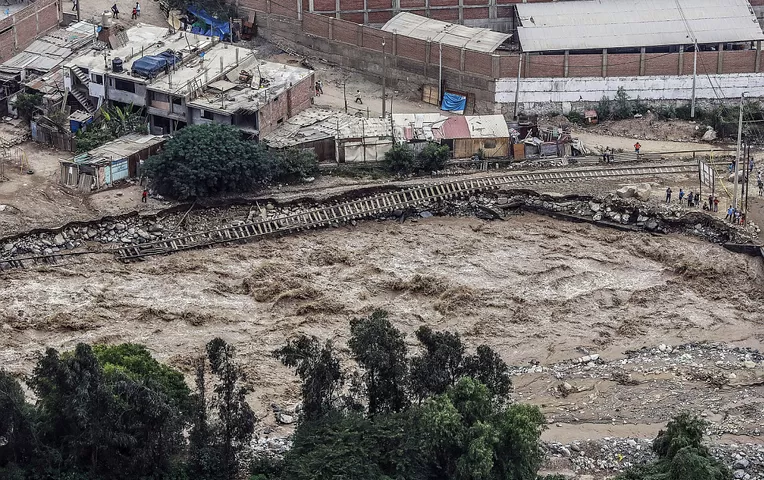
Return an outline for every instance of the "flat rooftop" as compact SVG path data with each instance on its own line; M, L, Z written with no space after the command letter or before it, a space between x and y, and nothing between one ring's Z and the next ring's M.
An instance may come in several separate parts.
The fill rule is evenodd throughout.
M202 95L187 103L188 106L217 112L225 115L236 114L252 114L281 94L311 75L312 71L304 68L260 60L251 55L237 66L229 71L218 80L209 84L204 90ZM250 84L242 83L239 79L239 73L244 70L253 76ZM266 86L259 88L261 76L267 82ZM214 72L214 60L211 64ZM155 88L155 84L150 87Z
M227 73L232 72L238 78L239 71L237 67L254 60L254 54L251 50L222 43L218 43L205 52L203 59L198 55L194 58L177 66L169 75L163 73L152 80L148 86L150 90L163 92L181 96L185 96L197 89L224 78Z
M169 34L167 27L159 27L140 24L126 30L128 40L124 46L111 50L92 50L67 62L65 66L78 66L97 73L107 73L111 76L128 79L139 83L146 84L150 81L142 77L132 77L131 72L132 64L142 56L159 54L169 49L181 54L184 61L189 56L198 56L197 51L206 50L213 46L216 42L215 38L184 32ZM123 71L119 73L111 72L111 61L115 58L123 59ZM105 60L103 54L107 55Z
M306 110L287 120L282 125L272 132L266 135L261 139L271 148L285 148L323 139L336 137L343 140L349 139L391 137L392 129L389 119L373 118L363 118L332 110L327 110L314 107Z

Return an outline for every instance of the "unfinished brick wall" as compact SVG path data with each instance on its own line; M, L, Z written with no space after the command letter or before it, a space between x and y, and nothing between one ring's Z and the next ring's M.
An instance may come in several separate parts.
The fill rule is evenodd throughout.
M59 0L38 0L12 15L0 21L0 61L6 61L27 47L36 39L44 35L58 26L61 17Z
M315 93L315 78L313 74L292 87L287 93L288 97L288 118L290 118L310 107Z

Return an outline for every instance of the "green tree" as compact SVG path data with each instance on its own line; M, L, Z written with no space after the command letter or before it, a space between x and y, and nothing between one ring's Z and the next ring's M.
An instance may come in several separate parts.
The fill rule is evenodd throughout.
M661 430L653 442L652 449L658 456L658 460L648 465L635 466L616 478L622 480L727 480L732 479L729 470L711 455L709 451L703 444L703 435L708 426L707 422L686 412L680 414L669 422L665 431Z
M463 374L463 367L465 348L459 335L451 332L434 332L429 326L422 326L414 333L422 346L423 351L420 355L413 358L411 362L411 392L420 402L433 395L445 393L448 388L452 387Z
M394 174L406 174L413 173L416 169L416 157L412 149L406 144L399 144L395 143L392 148L385 153L383 162L387 170Z
M408 402L406 390L408 375L408 366L406 358L407 349L401 332L394 327L388 318L388 312L381 310L376 310L368 317L352 319L350 323L351 337L348 344L354 358L363 371L368 411L370 416L385 412L399 412L407 406Z
M37 94L24 93L22 92L17 95L13 105L17 112L19 117L28 122L32 119L42 103L43 99L41 95Z
M295 339L288 341L287 345L275 351L274 356L280 360L286 366L294 368L302 382L301 389L303 404L302 413L304 420L309 421L318 419L334 409L339 389L342 385L343 379L339 360L330 341L321 346L317 338L302 335Z
M614 99L614 108L612 113L614 118L617 120L627 119L632 117L633 113L633 109L631 104L629 95L626 92L623 86L619 86Z
M493 401L492 393L483 385L469 378L463 378L447 393L429 399L422 405L417 433L425 453L428 468L433 478L454 479L534 479L543 459L539 443L540 435L545 425L545 419L536 406L520 405L503 406Z
M89 471L96 475L102 466L104 456L119 441L118 434L113 428L114 420L112 408L113 398L106 384L102 370L89 345L78 344L74 351L60 356L56 350L48 349L35 368L30 384L38 398L37 406L42 422L41 440L49 447L51 466L59 465L63 471Z
M466 358L464 366L464 374L471 377L485 385L495 396L501 397L505 397L509 394L511 387L511 379L508 366L493 349L485 345L477 346L475 354Z
M434 142L428 142L426 146L417 154L417 170L427 172L439 171L444 169L450 156L450 148L446 145L440 145Z
M197 370L197 410L198 408L196 431L192 433L192 449L196 457L192 457L192 467L196 472L198 478L210 478L230 480L238 477L241 469L240 454L247 446L253 435L256 420L254 413L246 401L247 388L242 385L247 379L241 367L235 362L235 348L219 338L215 338L206 345L206 358L210 370L216 378L211 395L207 395L207 390L203 364L199 364ZM214 411L214 416L208 414Z
M494 396L501 398L508 396L511 386L511 380L508 367L496 352L486 345L479 345L474 355L465 356L465 348L459 335L451 332L434 332L429 327L423 326L416 331L416 335L423 348L422 354L412 359L410 380L412 393L420 402L430 396L443 393L461 378L469 376L484 384Z
M11 478L11 471L21 464L26 464L31 461L35 455L35 435L34 426L36 422L34 409L32 405L26 402L23 390L20 383L6 371L0 369L0 437L5 441L0 443L0 478Z
M135 382L151 383L151 387L167 396L179 410L185 414L189 414L191 407L191 392L181 373L166 365L160 363L153 358L146 347L138 344L126 343L115 345L93 345L93 350L107 377L124 375Z
M194 197L204 197L222 193L247 192L259 185L267 184L278 174L276 162L263 146L245 140L241 131L232 125L212 124L186 126L165 144L163 151L158 155L150 157L145 164L145 170L160 193L182 199Z

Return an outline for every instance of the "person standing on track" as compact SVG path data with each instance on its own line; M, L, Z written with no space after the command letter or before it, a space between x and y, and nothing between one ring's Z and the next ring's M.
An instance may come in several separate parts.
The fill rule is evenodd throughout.
M634 145L635 152L637 155L637 157L640 153L640 150L641 146L639 142L636 142Z
M669 204L671 201L672 190L669 186L666 190L666 204Z
M682 205L685 194L685 193L681 187L678 194L678 196L679 204Z

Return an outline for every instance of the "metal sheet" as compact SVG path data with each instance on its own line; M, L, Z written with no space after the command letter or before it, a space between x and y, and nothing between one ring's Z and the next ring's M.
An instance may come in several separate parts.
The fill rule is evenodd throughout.
M488 53L492 52L512 36L511 35L497 32L484 28L474 28L445 22L405 12L401 12L391 19L383 26L381 30L423 40L429 40L435 44L439 43L469 50Z
M680 45L692 44L694 35L699 43L708 44L764 40L764 35L748 0L597 0L587 1L540 3L517 3L517 10L522 26L517 28L522 51L530 52Z
M469 130L471 138L509 138L509 130L505 118L501 115L482 115L480 116L471 116L465 117Z

